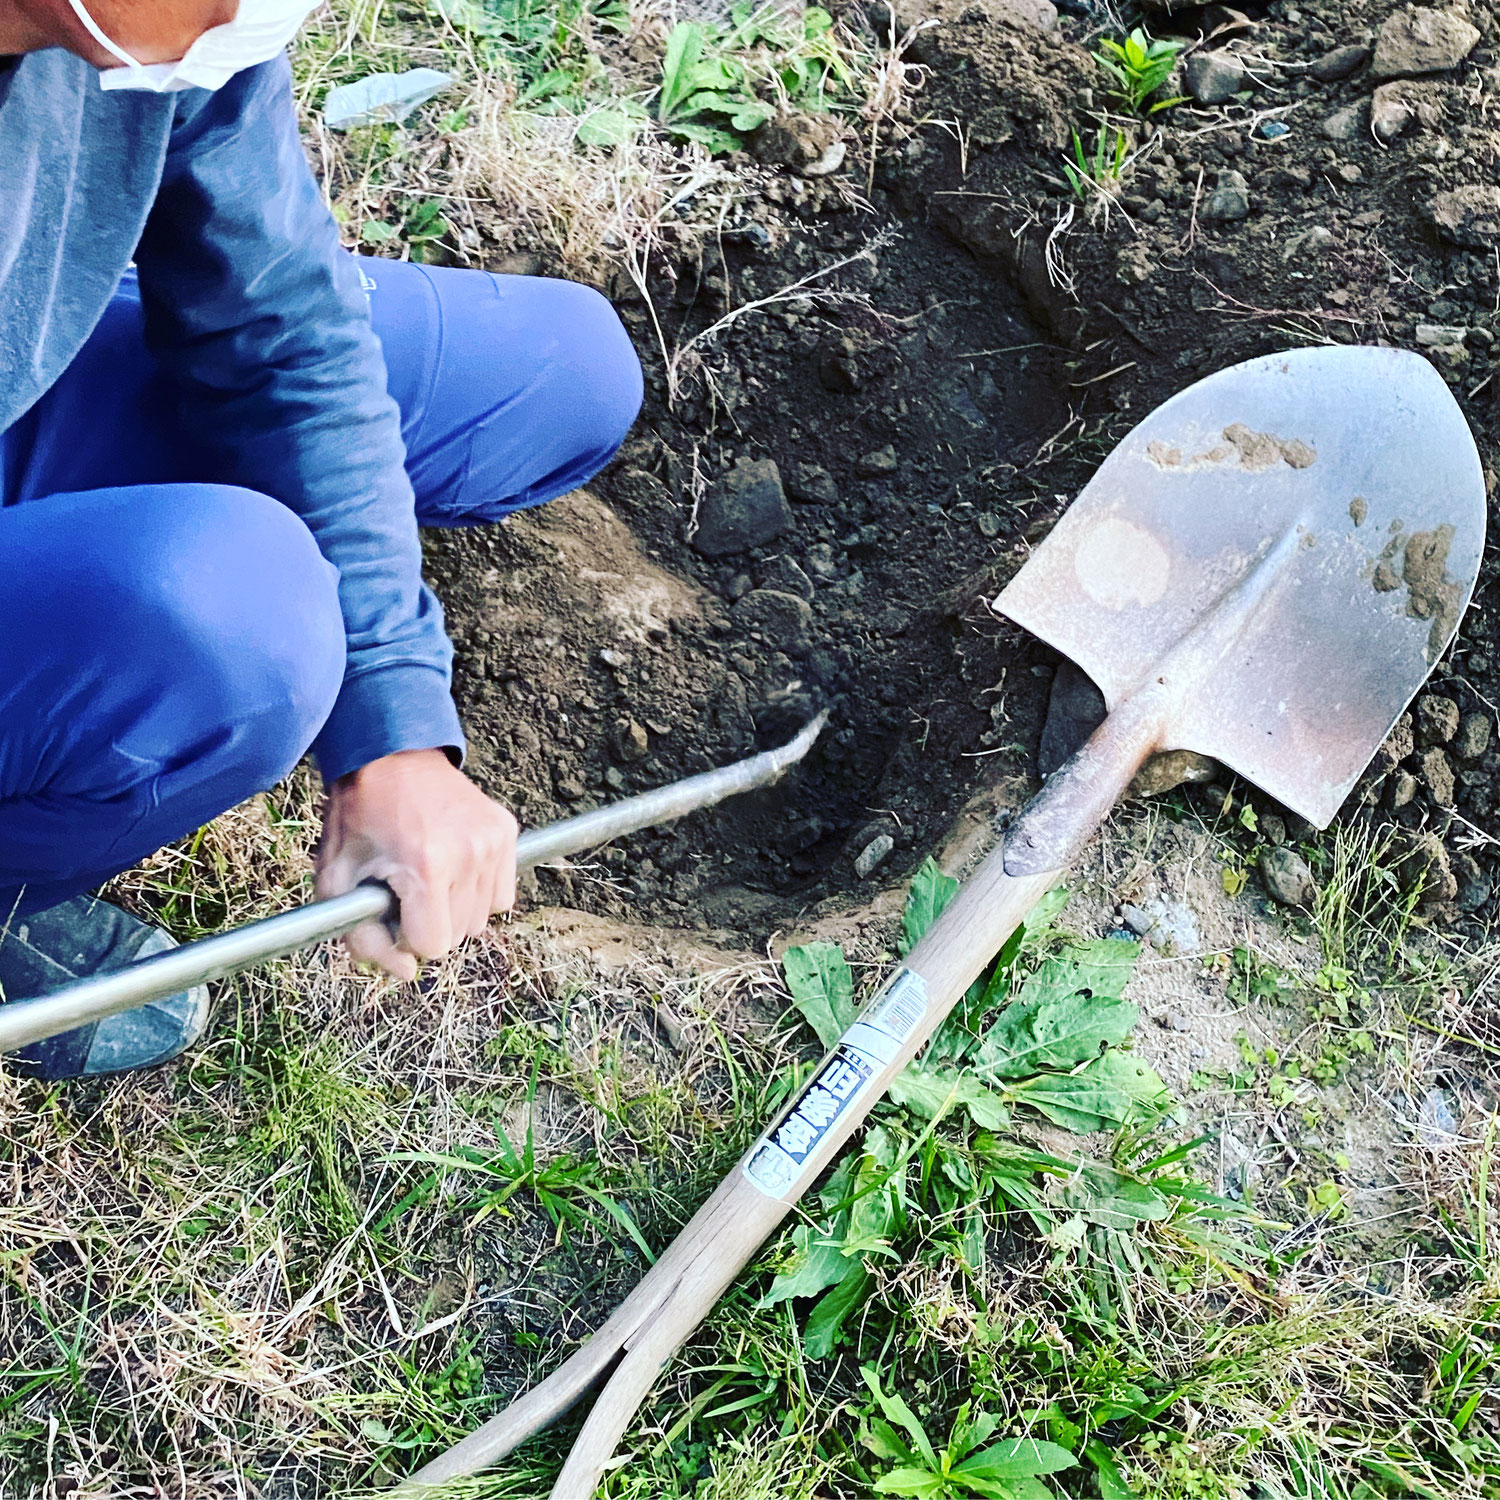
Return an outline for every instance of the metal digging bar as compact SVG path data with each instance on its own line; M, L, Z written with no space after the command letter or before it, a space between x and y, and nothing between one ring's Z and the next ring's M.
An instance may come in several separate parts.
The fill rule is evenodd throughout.
M0 1004L0 1054L200 984L345 934L369 920L392 920L398 911L396 897L384 883L366 882L339 896L320 901L152 956L110 973L86 978L42 996ZM517 843L517 866L523 871L645 828L666 823L739 794L768 785L805 757L828 719L824 711L783 746L521 835Z

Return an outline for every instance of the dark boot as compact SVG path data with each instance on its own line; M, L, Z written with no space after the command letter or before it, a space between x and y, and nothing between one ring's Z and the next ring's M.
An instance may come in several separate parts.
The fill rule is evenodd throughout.
M13 918L0 931L0 994L5 1000L26 998L50 992L74 980L118 969L131 962L177 946L170 934L96 898L82 895L30 916ZM122 1072L158 1065L176 1057L202 1035L208 1016L208 989L201 985L30 1045L6 1056L5 1063L49 1081Z

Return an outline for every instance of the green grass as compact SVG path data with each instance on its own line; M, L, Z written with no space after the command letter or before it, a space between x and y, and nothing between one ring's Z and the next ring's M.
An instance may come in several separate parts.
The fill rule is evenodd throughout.
M49 1471L107 1491L188 1481L190 1494L367 1495L454 1440L560 1359L616 1303L736 1157L816 1050L811 1026L757 1020L786 1001L767 965L729 966L712 979L660 958L608 976L533 935L484 943L406 992L319 959L244 978L223 998L212 1042L188 1065L152 1078L75 1091L5 1080L2 1161L14 1188L0 1218L0 1478L6 1495L44 1495ZM1202 1186L1196 1146L1155 1091L1114 1131L1041 1137L1036 1078L1081 1076L1041 1017L1091 1024L1104 1051L1129 1055L1131 1030L1119 991L1135 944L1082 945L1056 925L1055 907L1008 953L936 1046L905 1103L884 1103L864 1135L670 1366L602 1492L616 1499L895 1494L1069 1496L1482 1496L1500 1475L1496 1356L1500 1239L1489 1176L1494 1132L1440 1191L1408 1258L1376 1274L1339 1260L1313 1206L1285 1203L1281 1225ZM242 920L276 898L249 894L268 876L295 888L310 825L305 783L279 794L275 816L243 812L197 841L198 893L173 850L123 884L126 899ZM929 868L891 948L791 964L801 1012L829 1024L940 907L950 888ZM543 1492L577 1423L563 1425L455 1494L522 1496ZM683 1053L646 1038L631 1018L664 999L688 1023ZM1240 984L1276 984L1247 958Z

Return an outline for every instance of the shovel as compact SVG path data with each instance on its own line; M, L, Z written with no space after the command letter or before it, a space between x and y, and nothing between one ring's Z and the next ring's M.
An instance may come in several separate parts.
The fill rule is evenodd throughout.
M0 1004L0 1054L335 937L369 921L397 922L398 900L386 884L370 880L339 896L318 901L137 961L115 971L82 979L41 996ZM827 712L820 713L783 746L519 835L516 850L518 871L604 844L630 833L669 822L749 790L769 785L804 758L827 722Z
M554 1485L553 1500L593 1496L620 1439L664 1365L862 1122L863 1118L1101 823L1148 755L1183 748L1213 756L1319 827L1326 825L1454 635L1475 583L1484 534L1485 488L1473 439L1443 380L1419 355L1376 347L1318 347L1257 359L1208 377L1155 410L1115 450L993 606L1077 662L1103 690L1110 714L1085 745L1058 770L771 1125L602 1328L551 1376L400 1486L406 1496L492 1464L571 1405L607 1371L611 1372Z

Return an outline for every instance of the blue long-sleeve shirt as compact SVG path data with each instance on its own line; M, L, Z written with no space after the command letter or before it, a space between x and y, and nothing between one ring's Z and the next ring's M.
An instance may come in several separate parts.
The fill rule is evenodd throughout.
M353 261L339 246L337 231L300 147L285 57L241 73L215 93L197 89L171 94L101 90L93 67L56 48L0 63L0 433L41 397L81 349L133 258L137 263L149 344L180 390L184 428L212 450L216 480L256 489L281 501L303 519L338 574L348 653L343 689L313 749L328 780L396 750L463 746L450 688L451 653L437 602L421 581L418 539L397 408L386 392L385 367Z

